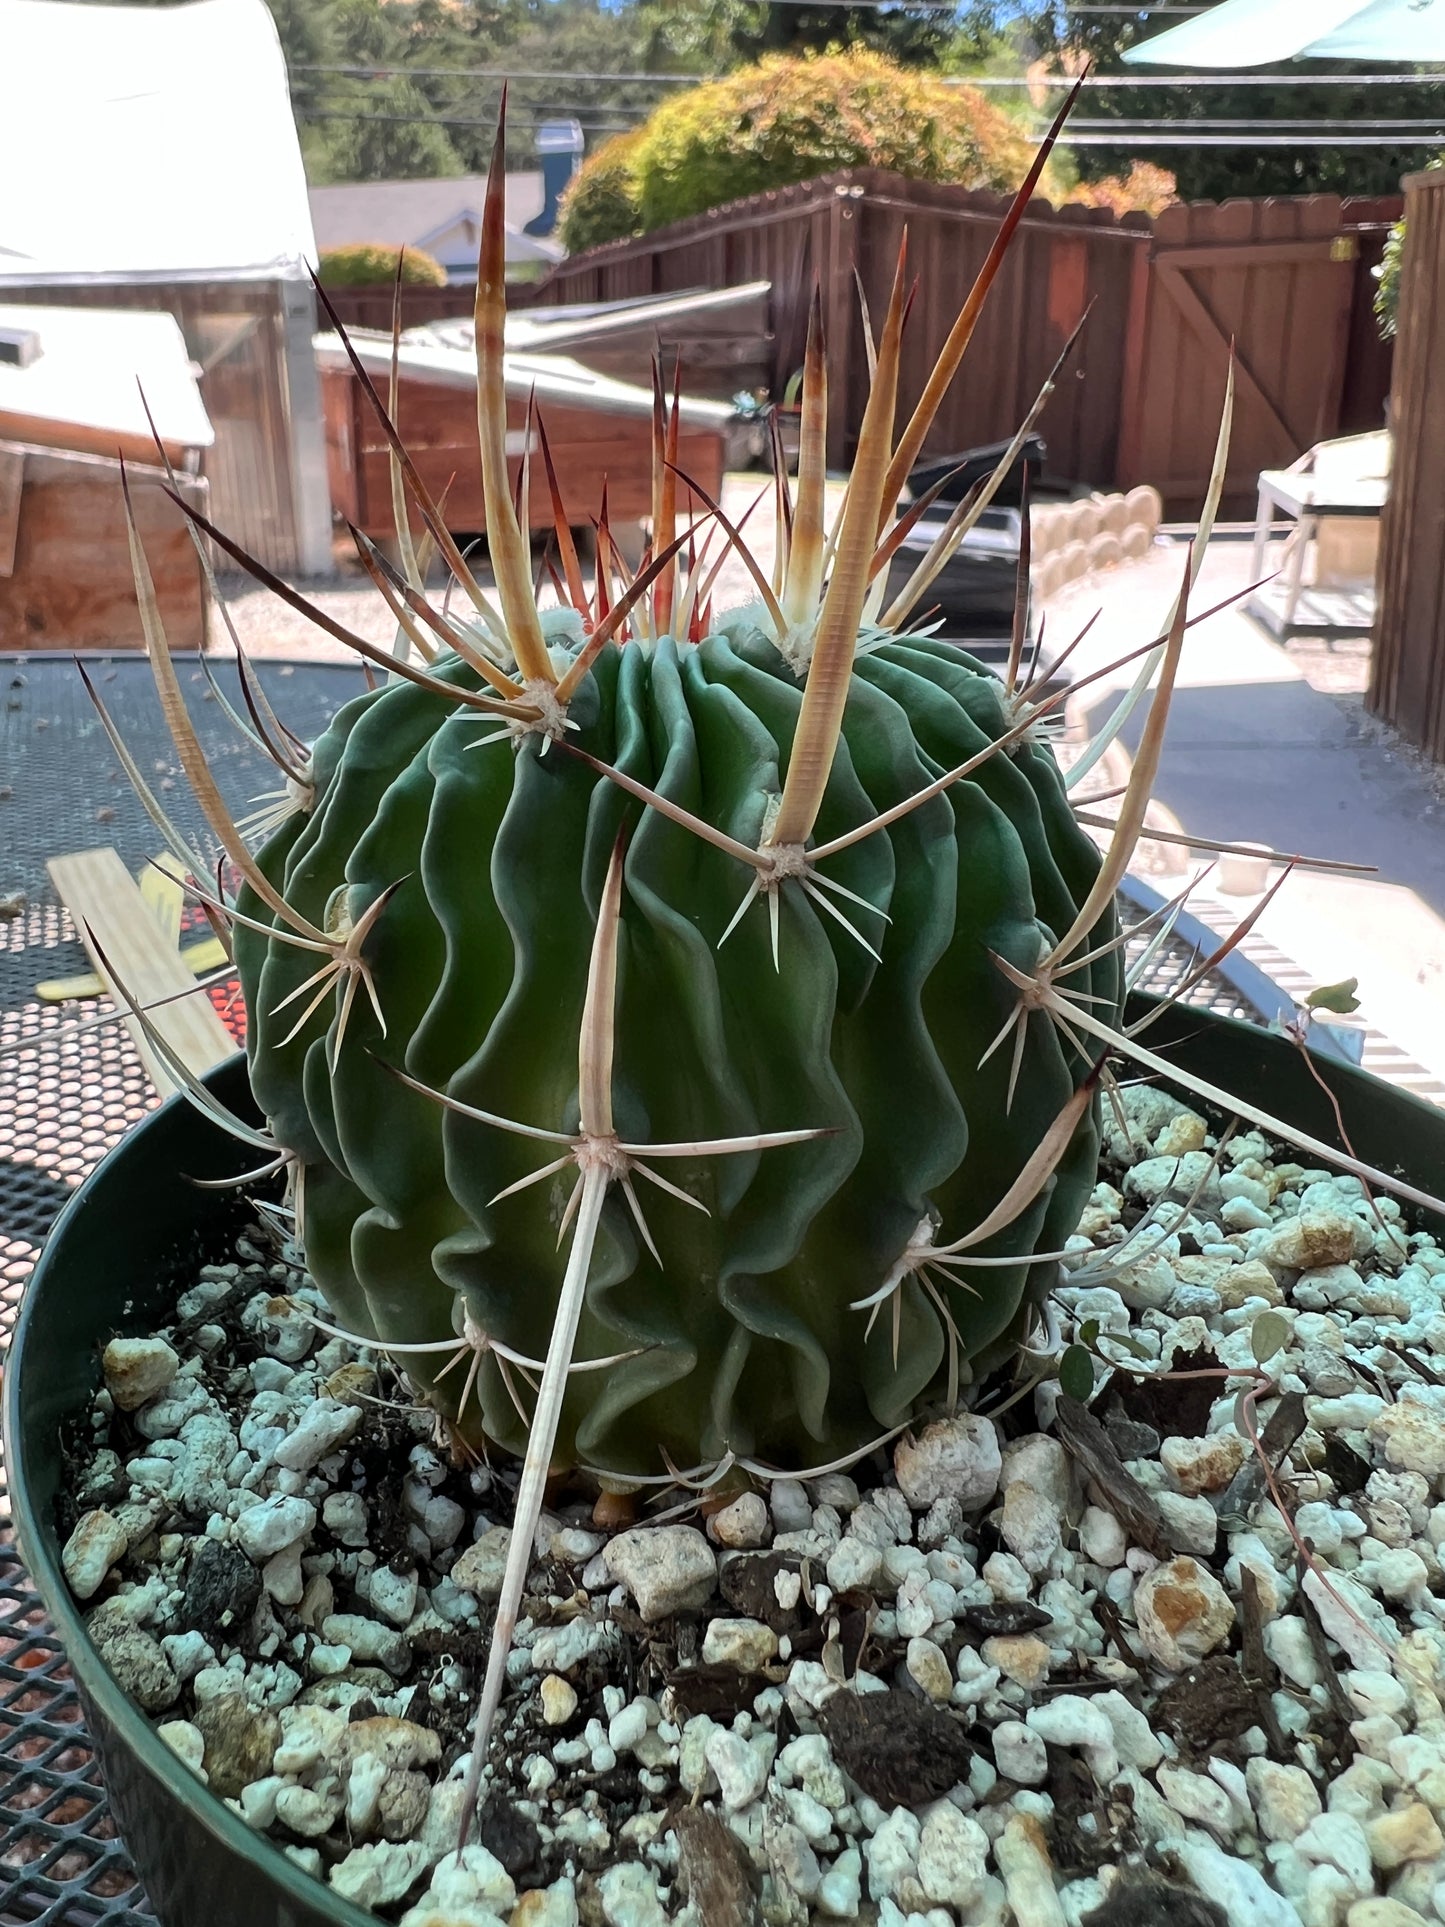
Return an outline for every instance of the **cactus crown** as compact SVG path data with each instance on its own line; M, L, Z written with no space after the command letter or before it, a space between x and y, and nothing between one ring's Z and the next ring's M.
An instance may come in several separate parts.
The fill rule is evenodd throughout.
M895 523L895 506L1063 118L1059 116L902 431L894 420L908 287L900 254L844 507L827 528L823 462L827 367L817 302L809 324L796 490L775 461L775 563L762 567L731 520L677 468L679 409L656 384L651 552L631 575L600 516L594 590L586 585L540 418L513 497L506 460L500 140L488 190L476 308L478 422L494 595L477 583L396 429L396 353L389 409L352 358L390 443L400 567L356 533L357 552L398 623L394 654L352 636L179 501L199 530L389 677L343 710L312 749L285 731L240 657L251 732L278 761L285 787L248 826L231 820L188 719L133 526L132 553L149 651L185 771L242 884L225 900L102 716L191 893L231 929L248 1009L251 1078L267 1126L241 1130L286 1177L308 1264L346 1331L390 1353L464 1446L496 1441L527 1454L478 1729L474 1785L485 1757L547 1474L560 1461L638 1487L846 1465L1017 1349L1095 1182L1098 1100L1111 1050L1167 1071L1123 1020L1124 970L1112 899L1142 825L1184 633L1192 559L1167 632L1143 649L1134 689L1104 730L1105 743L1157 673L1155 698L1104 856L1081 825L1040 727L1057 700L1024 671L1021 619L1002 681L907 618L989 498L1050 393L1057 366L991 481L957 509L903 591L884 607L887 565L923 502ZM555 508L559 598L542 609L530 576L528 492L544 484ZM748 567L757 601L723 614L713 608L718 569L731 553ZM447 563L465 614L438 609L424 586L433 551ZM1222 488L1230 387L1199 549ZM1197 1082L1199 1094L1279 1131L1279 1122Z

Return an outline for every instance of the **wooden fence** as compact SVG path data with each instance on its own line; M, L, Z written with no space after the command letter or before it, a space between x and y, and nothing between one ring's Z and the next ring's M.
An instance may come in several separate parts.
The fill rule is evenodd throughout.
M1399 200L1343 201L1331 194L1306 197L1173 206L1156 218L1147 254L1138 261L1131 302L1116 481L1123 487L1149 482L1182 511L1199 502L1210 472L1231 345L1236 362L1236 403L1225 502L1236 512L1252 505L1260 469L1286 466L1314 443L1342 433L1381 426L1390 353L1373 324L1371 268Z
M1175 207L1157 218L1039 202L1030 208L979 327L963 374L940 412L927 446L937 454L1004 438L1026 411L1074 323L1091 310L1077 358L1042 417L1051 474L1106 488L1154 482L1179 514L1196 508L1211 461L1230 337L1241 369L1228 499L1236 513L1252 503L1257 470L1286 464L1322 436L1378 425L1390 358L1370 323L1369 272L1398 201L1349 202L1323 194L1302 199ZM617 300L767 279L773 283L771 392L779 396L800 362L813 282L820 286L835 376L830 386L829 460L846 463L860 424L868 384L854 273L875 314L881 313L903 228L920 286L910 322L901 401L911 403L990 245L1007 201L993 194L914 182L877 170L854 169L751 198L631 240L585 251L516 295L526 305Z
M1436 759L1445 759L1445 309L1439 297L1445 270L1445 173L1432 170L1405 178L1407 236L1401 271L1397 339L1390 402L1393 449L1392 474L1383 518L1377 576L1377 610L1367 707Z
M438 321L461 319L472 320L475 303L475 284L451 284L440 286L404 286L401 291L401 327L408 328ZM327 296L345 328L365 328L390 333L393 325L394 288L390 285L327 288ZM320 320L326 325L324 312Z

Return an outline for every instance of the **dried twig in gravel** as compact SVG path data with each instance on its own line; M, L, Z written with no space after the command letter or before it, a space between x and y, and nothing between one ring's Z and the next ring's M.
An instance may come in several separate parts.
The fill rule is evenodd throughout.
M1065 1448L1078 1463L1086 1479L1096 1487L1100 1502L1125 1526L1133 1542L1166 1561L1177 1549L1172 1542L1164 1519L1154 1499L1126 1469L1101 1423L1077 1400L1061 1394L1056 1407L1056 1426Z

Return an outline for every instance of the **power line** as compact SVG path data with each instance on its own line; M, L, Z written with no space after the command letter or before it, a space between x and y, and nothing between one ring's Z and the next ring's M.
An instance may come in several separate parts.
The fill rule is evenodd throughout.
M297 119L309 122L330 121L481 128L495 131L495 116L462 117L439 114L421 114L358 112L300 107L293 110ZM602 133L628 131L635 123L629 122L597 123L590 131ZM543 117L526 117L512 116L511 125L540 125Z
M1118 120L1096 119L1076 122L1076 133L1081 134L1117 129L1132 137L1141 137L1156 131L1272 131L1282 133L1348 133L1355 129L1368 130L1383 140L1396 134L1423 135L1439 130L1445 122L1440 119L1395 119L1391 120L1328 122L1317 117L1308 120L1235 118L1204 118L1193 120L1122 117Z
M1132 143L1145 147L1200 145L1411 146L1428 145L1445 138L1445 119L1322 123L1317 121L1243 120L1222 119L1191 121L1118 119L1078 122L1070 140L1077 146L1118 146ZM295 109L299 120L476 128L494 128L494 117L299 108ZM635 122L598 123L590 132L626 132ZM517 125L540 125L541 116L517 116Z
M405 76L410 77L488 79L502 81L568 80L578 82L652 83L690 86L721 77L710 75L683 75L618 72L593 72L577 70L525 70L490 68L426 67L374 65L335 65L315 63L298 63L290 70L295 74L325 74L366 78Z
M962 10L960 0L767 0L770 5L810 6L816 9L825 6L844 11L895 11L907 13L923 12L958 15Z
M1249 148L1300 147L1340 148L1424 147L1436 144L1441 138L1445 123L1432 123L1433 134L1392 138L1377 131L1358 133L1281 134L1268 132L1242 134L1178 132L1131 136L1123 122L1120 134L1088 133L1079 135L1070 144L1081 147L1110 147L1131 146L1147 150L1187 146Z
M634 111L616 104L583 103L543 109L513 108L508 115L510 125L529 125L555 121L564 117L574 117L582 121L585 132L599 116L613 116ZM292 100L293 110L299 114L355 105L364 112L372 104L367 100L348 96L322 95L312 98ZM404 117L443 120L448 118L446 109L425 101L425 106ZM485 111L491 125L496 123L495 110L483 103L469 102L451 103L469 110ZM379 110L398 105L381 97L375 104ZM638 107L635 112L640 118L646 110Z
M1244 87L1420 86L1445 83L1445 72L1308 74L1297 70L1289 73L1185 74L1166 76L1092 75L1086 84L1085 96L1097 89ZM296 64L292 74L321 74L368 79L411 77L479 80L566 81L580 83L614 83L695 86L725 78L718 74L665 75L567 70L513 70L490 68L424 68L400 66ZM1052 74L1039 76L932 76L946 86L985 89L1061 89L1073 86L1075 77Z
M1134 78L1126 75L1090 76L1082 96L1085 100L1096 89L1115 89L1200 87L1301 86L1410 86L1445 83L1445 71L1386 75L1356 73L1311 75L1297 71L1293 73L1191 74ZM1074 85L1069 76L1047 76L1040 79L1018 78L980 78L976 80L946 79L949 85L1064 88Z

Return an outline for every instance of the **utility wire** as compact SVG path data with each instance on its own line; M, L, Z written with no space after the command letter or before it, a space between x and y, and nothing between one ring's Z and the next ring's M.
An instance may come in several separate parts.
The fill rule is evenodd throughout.
M455 78L506 80L566 80L580 82L652 83L691 86L722 77L714 75L685 75L569 70L522 70L502 68L423 67L376 65L338 65L314 63L296 63L291 70L293 74L323 74L364 78L396 77Z
M1129 135L1126 124L1120 123L1124 131L1112 134L1088 133L1071 138L1071 145L1079 147L1109 147L1132 146L1145 150L1189 146L1244 148L1304 147L1335 148L1425 147L1435 144L1441 137L1445 123L1435 125L1434 134L1393 138L1378 132L1301 134L1255 133L1244 134L1176 132L1147 135Z
M1370 74L1356 73L1311 75L1297 71L1291 73L1191 74L1134 78L1126 75L1091 75L1084 90L1084 99L1096 89L1143 88L1286 86L1326 87L1331 86L1412 86L1445 83L1445 72L1415 72L1403 74ZM1048 76L1041 80L984 78L946 83L980 86L1045 86L1064 89L1075 84L1070 76Z
M1076 120L1068 129L1067 143L1078 144L1090 135L1108 135L1110 145L1132 137L1153 141L1155 135L1176 132L1186 139L1196 133L1232 132L1345 138L1353 134L1384 141L1399 138L1413 144L1445 127L1445 118L1393 117L1335 120L1319 115L1307 118L1203 117L1191 120L1123 115ZM420 112L390 112L361 107L354 110L336 105L292 104L299 119L332 119L451 126L493 126L495 117L488 113L450 114L440 110ZM518 110L511 115L512 124L530 126L555 119L565 111L585 116L628 111L587 105L536 113ZM592 122L586 131L623 131L636 122Z
M1321 147L1426 146L1445 140L1445 119L1363 123L1358 121L1323 125L1313 122L1249 121L1134 121L1124 119L1083 122L1070 136L1070 145L1119 147L1131 144L1150 149L1165 146L1308 146ZM494 129L495 117L296 108L297 120ZM628 131L636 122L598 122L587 131L600 133ZM547 116L513 117L515 125L538 126Z
M911 13L925 12L958 16L963 11L959 0L768 0L768 4L818 7L826 5L842 11L881 11Z
M1248 118L1150 119L1131 117L1085 120L1075 123L1074 135L1115 129L1140 138L1156 131L1274 131L1283 133L1370 131L1384 140L1395 134L1420 134L1433 132L1445 124L1442 118L1331 122L1319 116L1308 119L1273 119L1266 121Z
M1296 118L1265 117L1193 118L1123 115L1075 119L1065 134L1066 144L1117 144L1132 138L1154 145L1166 134L1179 137L1169 144L1184 144L1195 136L1229 133L1279 137L1273 144L1285 144L1290 137L1310 137L1326 143L1332 139L1366 145L1371 140L1414 144L1438 134L1443 122L1439 118L1399 117L1332 119L1324 115ZM452 113L430 108L420 112L393 112L361 105L352 109L324 96L314 104L306 100L292 101L298 118L459 127L492 126L495 116L472 102L475 111ZM568 114L584 120L588 133L628 131L646 111L585 101L536 111L519 108L511 116L514 125L532 127ZM630 112L634 119L619 119Z
M1414 86L1445 83L1445 72L1309 74L1297 70L1288 73L1186 74L1167 76L1092 75L1086 84L1085 97L1096 89L1145 88L1284 86L1332 87ZM670 75L553 70L524 71L493 68L427 68L378 65L348 66L297 63L292 74L321 74L368 79L410 77L482 80L555 81L695 86L726 77L719 74ZM946 86L997 89L1071 88L1076 77L1067 75L975 76L933 75Z
M495 130L495 116L464 117L439 114L432 115L372 112L355 112L327 109L297 108L295 112L297 119L309 122L331 121L484 128ZM635 123L629 122L600 123L588 130L599 133L628 131ZM551 116L528 118L511 114L508 125L539 125Z

